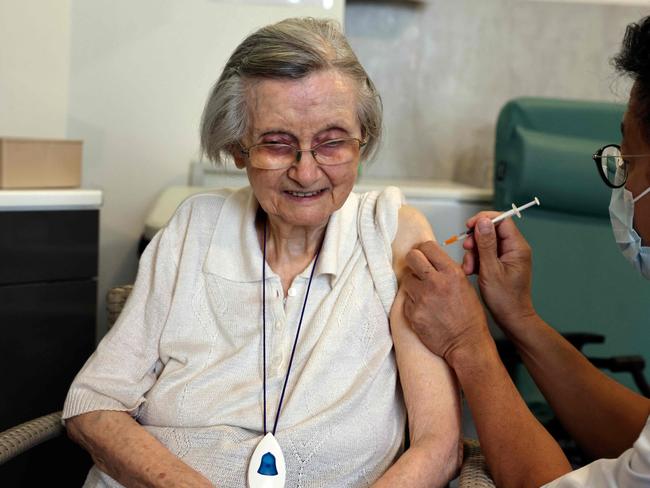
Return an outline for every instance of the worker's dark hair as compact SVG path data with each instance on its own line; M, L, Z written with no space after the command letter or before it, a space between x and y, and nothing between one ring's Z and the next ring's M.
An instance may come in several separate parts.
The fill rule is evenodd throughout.
M628 25L625 34L620 52L613 60L613 64L618 71L631 77L637 83L636 100L636 115L641 123L646 139L650 142L650 15L639 21Z

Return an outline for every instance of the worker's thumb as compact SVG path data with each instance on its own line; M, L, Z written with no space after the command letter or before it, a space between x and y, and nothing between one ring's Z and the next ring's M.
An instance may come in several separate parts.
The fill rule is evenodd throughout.
M498 266L497 242L494 224L488 218L484 217L478 220L475 230L475 239L478 250L481 271L488 271Z

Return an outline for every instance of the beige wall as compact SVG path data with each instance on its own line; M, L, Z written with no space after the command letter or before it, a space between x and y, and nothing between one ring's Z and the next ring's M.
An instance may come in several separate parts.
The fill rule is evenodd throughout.
M70 0L0 0L0 136L64 138L66 134L69 66L69 41L70 27L69 18Z
M384 101L386 136L384 146L376 163L367 171L368 175L450 179L481 186L491 186L495 120L506 100L523 95L620 101L627 99L628 83L617 81L608 60L618 51L626 25L650 13L650 0L645 7L563 2L541 2L521 0L430 0L422 4L349 0L346 9L346 31L359 57L380 89Z

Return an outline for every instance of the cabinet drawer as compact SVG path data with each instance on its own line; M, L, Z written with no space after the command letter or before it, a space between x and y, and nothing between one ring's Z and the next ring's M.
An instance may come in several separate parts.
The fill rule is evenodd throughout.
M94 349L95 343L96 301L97 286L95 280L1 286L0 293L0 369L4 371L2 399L0 403L0 430L38 416L60 410L71 381Z
M91 278L97 276L99 210L67 210L65 211L14 211L0 212L0 285L6 284Z

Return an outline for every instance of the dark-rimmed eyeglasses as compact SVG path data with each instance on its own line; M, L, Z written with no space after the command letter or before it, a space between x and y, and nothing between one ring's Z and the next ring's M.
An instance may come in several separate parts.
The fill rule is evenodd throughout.
M367 142L356 138L338 138L324 141L309 149L301 149L291 144L277 143L262 143L253 145L247 148L241 147L241 153L247 157L251 166L258 169L276 170L289 168L300 161L303 152L310 152L318 164L324 166L335 166L358 162L361 148L365 146Z
M633 158L650 157L650 154L636 155L622 155L620 146L616 144L609 144L600 148L592 157L597 167L599 174L607 186L614 188L620 188L626 183L628 175L628 168L629 164L627 160Z

